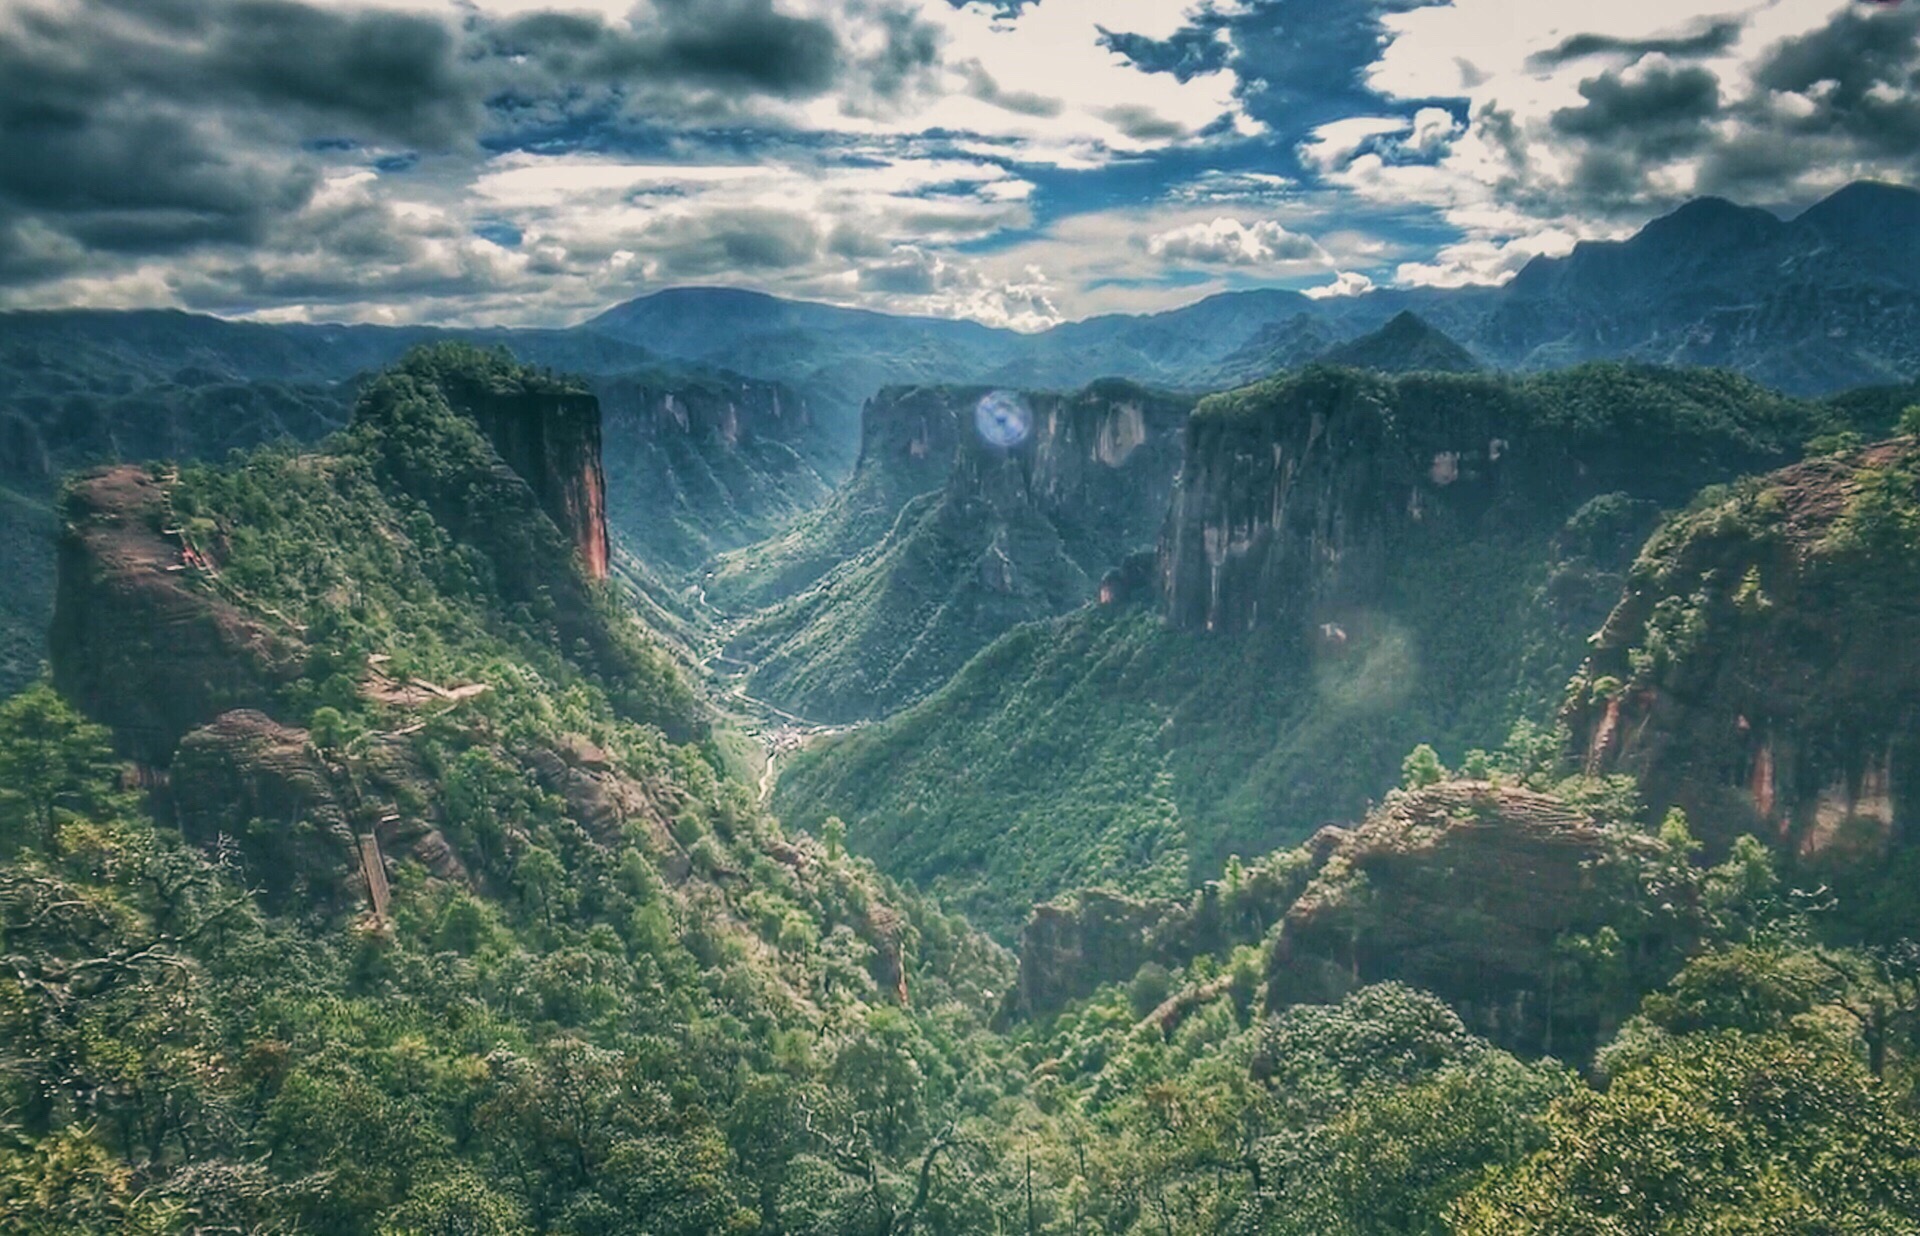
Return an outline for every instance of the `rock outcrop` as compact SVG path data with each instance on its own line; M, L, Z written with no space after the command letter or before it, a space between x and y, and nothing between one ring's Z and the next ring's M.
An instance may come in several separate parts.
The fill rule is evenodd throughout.
M691 868L688 856L670 829L669 814L683 793L665 783L651 787L613 767L606 753L583 736L569 735L556 745L527 751L524 762L542 788L562 798L570 815L604 846L619 845L630 827L637 828L647 851L668 881L678 883L686 879Z
M437 878L465 883L467 869L440 831L426 791L432 780L405 743L376 737L350 764L334 762L321 753L306 730L283 725L255 710L234 710L185 736L173 758L168 790L176 819L186 837L211 848L232 847L250 881L281 903L347 909L364 903L368 889L359 837L372 834L387 859L411 857Z
M508 467L531 487L542 509L568 539L590 579L606 579L610 557L606 518L606 486L602 468L602 440L599 402L593 395L559 382L537 384L524 382L506 390L447 380L442 386L453 406L473 417Z
M1641 882L1639 860L1653 853L1650 839L1606 827L1553 796L1488 783L1454 782L1396 794L1357 827L1329 834L1318 875L1287 911L1268 967L1269 1006L1332 1002L1358 987L1393 979L1433 992L1452 1004L1471 1028L1507 1046L1533 1052L1583 1054L1633 1010L1639 987L1574 981L1566 943L1626 923L1623 966L1657 965L1660 957L1678 957L1688 941L1684 906L1664 905Z
M1277 625L1303 631L1346 623L1353 612L1379 602L1399 562L1422 540L1455 542L1556 528L1580 503L1605 492L1678 503L1704 483L1783 463L1798 443L1776 433L1791 417L1779 400L1734 379L1631 370L1571 372L1521 382L1495 377L1416 375L1395 379L1341 370L1313 369L1203 401L1188 423L1182 473L1159 546L1161 585L1168 622L1184 629L1234 631Z
M173 524L166 481L144 467L123 466L83 475L71 484L63 500L54 616L49 647L55 685L86 712L112 728L125 753L146 764L164 765L188 731L233 708L270 709L277 689L299 676L306 653L291 627L243 607L183 542Z
M1579 755L1591 771L1634 773L1655 812L1678 804L1704 838L1720 847L1749 831L1802 854L1832 848L1873 853L1898 839L1916 809L1920 775L1920 595L1912 584L1920 570L1920 445L1905 438L1842 456L1814 459L1709 499L1649 541L1576 684L1567 712Z
M1644 989L1664 980L1694 942L1698 921L1688 892L1660 876L1666 853L1653 837L1600 822L1593 814L1553 795L1487 782L1449 781L1412 791L1398 791L1352 828L1327 826L1296 851L1280 852L1205 887L1187 901L1135 899L1103 890L1083 891L1036 908L1019 939L1019 979L1002 1016L1047 1016L1111 983L1126 983L1149 963L1179 971L1197 959L1267 940L1267 1004L1274 1011L1296 1004L1334 1002L1358 987L1394 979L1446 998L1474 1030L1516 1050L1581 1057L1631 1013ZM1154 1018L1169 1025L1205 990L1175 992ZM1600 972L1582 972L1581 947L1608 940Z

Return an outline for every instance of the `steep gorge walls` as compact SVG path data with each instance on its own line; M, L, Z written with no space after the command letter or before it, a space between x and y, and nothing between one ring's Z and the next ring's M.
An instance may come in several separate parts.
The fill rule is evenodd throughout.
M1230 853L1252 854L1299 842L1328 820L1355 819L1398 778L1400 761L1417 742L1433 742L1448 762L1503 743L1517 717L1549 718L1663 507L1682 504L1697 487L1790 461L1828 414L1724 374L1599 365L1532 379L1437 375L1390 377L1317 369L1205 400L1190 418L1151 586L1142 597L1011 630L920 705L798 756L782 774L775 805L796 824L840 815L853 842L891 870L939 889L996 929L1012 930L1031 904L1071 887L1104 884L1138 893L1171 894L1218 873Z
M1191 630L1244 631L1286 623L1318 626L1383 600L1399 567L1424 545L1439 548L1556 526L1584 502L1610 492L1664 504L1683 502L1701 484L1778 463L1800 444L1792 436L1808 424L1809 412L1732 378L1601 367L1520 382L1423 374L1394 381L1348 371L1320 369L1209 399L1187 428L1186 460L1160 548L1163 612L1170 626Z
M820 721L848 721L883 715L938 687L992 639L1020 622L1066 613L1092 600L1128 556L1152 546L1178 469L1181 430L1191 401L1120 382L1104 382L1072 394L1022 393L965 388L888 393L870 405L864 471L889 475L859 479L842 498L842 510L906 490L939 468L937 487L908 499L875 542L862 547L810 588L744 623L729 652L757 666L748 683L755 695Z
M826 504L772 538L723 557L706 585L708 599L725 611L743 613L779 602L806 589L842 562L881 541L912 499L939 489L950 472L963 425L955 409L988 393L986 388L889 387L867 400L861 411L858 458L850 476Z
M826 500L832 489L821 456L820 432L808 403L783 385L721 375L634 372L589 379L601 407L604 470L609 490L609 527L617 549L625 549L640 567L678 574L691 573L715 555L762 539Z

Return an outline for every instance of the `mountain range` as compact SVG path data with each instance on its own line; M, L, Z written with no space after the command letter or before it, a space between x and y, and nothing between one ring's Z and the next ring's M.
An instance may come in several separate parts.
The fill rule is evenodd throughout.
M772 783L782 737L746 742L733 701L689 673L651 612L618 584L630 569L668 571L634 490L706 461L669 445L619 465L597 379L554 376L493 350L443 341L353 381L342 426L315 444L274 439L216 462L121 462L67 476L50 517L57 532L51 678L0 702L0 1227L40 1233L1910 1231L1920 1220L1910 817L1920 560L1920 412L1909 388L1783 396L1735 374L1612 362L1547 373L1388 373L1454 352L1437 327L1399 316L1355 345L1376 370L1318 363L1190 403L1103 380L1069 395L1001 386L890 387L870 400L852 479L779 537L724 556L710 590L753 611L739 641L761 686L884 708L987 645L920 703L815 745ZM814 427L792 387L747 377L702 387L692 361L661 365L625 405L655 435L683 433L760 468L747 448ZM347 384L308 368L268 396L283 426L330 418ZM192 431L213 379L156 408ZM797 596L797 622L750 646L750 626ZM694 627L712 634L705 583L681 590Z

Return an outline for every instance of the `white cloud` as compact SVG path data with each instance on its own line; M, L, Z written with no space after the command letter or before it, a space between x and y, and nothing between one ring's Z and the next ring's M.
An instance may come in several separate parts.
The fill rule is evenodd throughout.
M1373 280L1365 274L1356 272L1338 272L1332 281L1327 284L1304 289L1304 294L1313 299L1321 299L1356 296L1372 290L1374 286Z
M1428 107L1418 110L1413 119L1410 135L1402 143L1403 148L1411 154L1424 158L1432 158L1445 152L1464 127L1444 108Z
M1319 125L1298 152L1302 162L1323 175L1334 173L1350 165L1362 149L1375 138L1408 130L1409 122L1400 117L1352 117Z
M1387 15L1390 43L1368 73L1368 84L1389 98L1465 97L1471 118L1463 127L1439 109L1421 109L1396 143L1382 119L1358 118L1323 127L1300 153L1332 186L1381 207L1430 206L1462 233L1460 241L1397 267L1395 282L1429 287L1504 281L1537 255L1565 253L1579 239L1617 238L1688 197L1712 191L1789 206L1804 203L1858 175L1912 176L1912 154L1867 164L1858 152L1787 128L1822 109L1821 83L1804 92L1769 90L1755 83L1756 71L1783 39L1819 30L1840 13L1867 9L1843 0L1628 0L1605 7L1552 2L1519 5L1506 0L1458 0ZM1660 87L1670 85L1669 104L1683 81L1694 87L1697 110L1666 122L1650 110ZM1765 179L1734 185L1735 165L1714 155L1737 150L1768 166Z
M1190 224L1150 236L1147 249L1153 256L1175 262L1244 266L1263 265L1319 257L1320 248L1311 238L1293 233L1275 221L1263 220L1248 224L1229 217L1219 217L1207 222Z

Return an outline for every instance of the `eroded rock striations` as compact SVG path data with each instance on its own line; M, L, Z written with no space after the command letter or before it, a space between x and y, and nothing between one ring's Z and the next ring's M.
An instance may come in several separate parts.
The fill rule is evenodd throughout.
M1454 543L1557 524L1586 500L1609 492L1680 502L1702 483L1785 462L1792 447L1768 422L1792 420L1776 399L1724 376L1576 370L1521 382L1493 377L1416 375L1395 380L1344 370L1312 369L1207 400L1187 424L1183 470L1160 543L1161 586L1168 622L1184 629L1233 631L1272 626L1338 627L1385 595L1397 561L1421 540Z
M1873 853L1897 839L1912 812L1920 776L1920 644L1920 445L1904 438L1841 456L1815 459L1706 498L1649 542L1573 691L1567 712L1579 755L1593 772L1633 772L1655 810L1680 805L1706 839L1723 846L1742 833L1753 832L1803 854L1838 846Z

